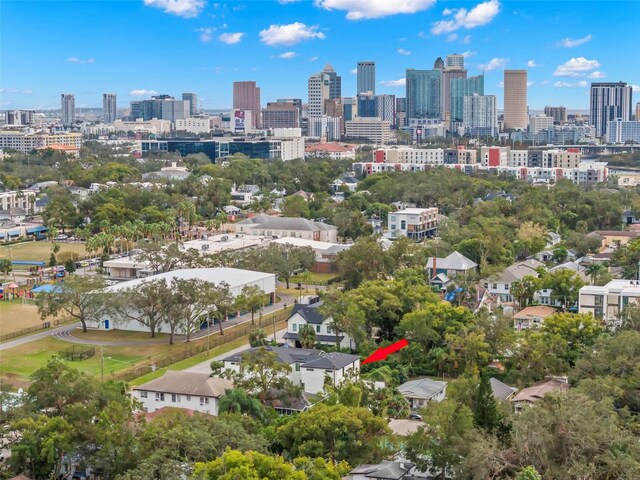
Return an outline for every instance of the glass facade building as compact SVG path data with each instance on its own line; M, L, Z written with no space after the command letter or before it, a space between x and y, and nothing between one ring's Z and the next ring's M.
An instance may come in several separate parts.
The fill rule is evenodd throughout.
M451 79L451 122L463 122L464 106L464 96L472 96L473 94L484 95L484 74L481 75L473 76L466 78L455 78Z
M407 118L440 118L441 114L441 88L442 70L424 70L406 69L406 96Z

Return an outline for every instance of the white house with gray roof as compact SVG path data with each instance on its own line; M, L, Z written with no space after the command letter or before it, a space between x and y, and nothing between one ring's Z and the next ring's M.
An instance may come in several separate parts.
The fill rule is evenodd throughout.
M301 345L299 339L299 333L301 328L306 325L312 326L316 333L316 343L323 345L335 346L336 342L336 335L331 326L332 322L332 317L325 317L320 311L323 302L318 302L308 305L297 304L294 308L291 315L288 320L287 331L283 337L289 346L299 348ZM340 348L355 348L355 343L349 335L340 331L338 337Z
M432 283L445 283L459 275L464 275L472 273L479 265L459 252L455 251L445 258L431 257L427 260L427 273Z
M260 348L264 348L275 353L279 362L284 363L290 366L289 378L294 385L300 385L305 393L316 394L324 389L325 379L328 377L333 385L339 385L348 377L353 376L358 377L360 370L360 356L333 352L329 353L313 349L299 349L286 346L284 347L256 347L231 355L223 360L225 370L230 370L234 372L240 372L240 366L244 355L255 351Z
M407 399L412 410L418 410L425 407L431 401L440 402L444 400L446 396L446 390L447 382L433 380L429 378L423 378L421 379L409 380L398 387L400 394Z
M292 237L322 242L337 243L337 229L334 225L329 225L323 222L314 221L303 218L281 217L260 214L253 217L235 223L236 233L245 233L255 235L275 238Z
M133 388L132 395L135 399L141 402L145 411L151 413L163 407L170 407L187 409L213 415L218 415L218 399L229 389L233 388L233 382L223 378L213 377L205 373L199 373L179 371L167 371L163 376L141 385Z

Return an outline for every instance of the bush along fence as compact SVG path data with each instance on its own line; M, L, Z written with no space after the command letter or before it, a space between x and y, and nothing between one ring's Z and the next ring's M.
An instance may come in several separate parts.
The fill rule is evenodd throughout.
M136 378L166 367L206 351L223 345L239 338L246 336L253 330L260 327L266 331L268 338L275 333L269 329L278 330L284 328L289 317L291 308L289 308L285 311L280 311L265 317L255 319L255 326L250 323L238 325L224 330L224 335L221 336L212 331L208 342L206 337L190 342L184 342L184 350L171 352L168 356L158 357L151 356L146 359L144 364L136 365L129 369L115 373L111 373L110 378L114 380L125 381L130 381Z

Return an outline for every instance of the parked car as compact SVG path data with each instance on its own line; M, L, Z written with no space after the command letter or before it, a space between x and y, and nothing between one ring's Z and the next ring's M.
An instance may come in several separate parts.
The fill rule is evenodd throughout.
M60 234L55 237L55 240L64 240L68 239L68 236L64 234Z
M415 420L422 421L422 417L420 414L413 412L409 414L409 419L411 420Z

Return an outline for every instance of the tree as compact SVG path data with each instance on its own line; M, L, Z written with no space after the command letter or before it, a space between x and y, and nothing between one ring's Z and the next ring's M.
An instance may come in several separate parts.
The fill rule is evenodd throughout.
M260 347L252 351L245 352L241 358L239 371L230 375L234 381L235 387L245 389L249 394L258 396L263 402L272 392L272 390L285 390L290 388L292 384L288 377L291 371L291 367L287 364L279 361L276 353L265 347Z
M42 214L44 220L47 226L52 227L57 227L64 233L66 227L74 226L77 218L77 211L70 197L70 194L60 192L54 194Z
M284 199L282 207L282 212L283 216L288 217L298 217L309 218L310 214L308 202L304 198L299 195L290 195Z
M12 271L13 270L13 266L11 260L4 258L0 258L0 271L5 277L9 275Z
M230 290L229 286L226 282L222 282L217 284L211 297L212 309L209 314L218 321L220 335L224 334L222 323L227 320L229 315L236 307L236 300Z
M192 479L197 480L233 480L237 479L250 480L306 480L308 476L302 471L297 471L293 465L284 461L283 456L272 456L252 451L244 453L236 450L227 449L222 455L213 461L196 463Z
M584 282L576 272L566 269L562 269L551 272L547 272L541 279L541 287L552 290L551 297L556 300L561 301L564 307L573 305L577 302L580 288L584 286Z
M100 276L87 276L79 277L71 276L66 279L64 283L56 284L51 292L41 294L36 297L36 303L38 307L38 312L43 320L49 316L56 316L60 314L67 315L81 322L83 332L87 332L87 321L99 321L105 313L109 311L111 307L108 294L104 292L106 281Z
M259 286L255 285L250 286L246 285L242 290L240 295L237 298L237 303L240 309L242 309L251 312L251 317L252 325L255 325L255 314L263 305L265 301L265 293Z
M163 311L166 306L166 299L170 297L172 293L164 280L151 280L140 283L137 287L121 290L118 295L114 300L112 306L119 316L125 319L134 320L150 329L151 338L155 338L156 333L161 327L164 320L164 316Z
M166 245L154 242L140 242L138 246L140 252L137 256L138 261L149 264L150 271L162 273L168 272L177 268L184 256L184 253L181 249L181 244L177 242L173 242Z
M545 319L541 330L545 336L558 338L567 345L566 354L561 356L572 366L582 355L584 350L592 346L603 331L603 328L593 316L585 314L556 313Z
M290 289L290 278L298 271L310 269L316 261L315 252L309 247L299 247L287 244L271 244L265 248L264 256L262 257L264 268L267 268L283 278L286 284L286 288Z
M72 274L76 271L75 262L73 261L74 260L70 258L66 260L64 265L66 273L71 274Z
M381 246L375 238L371 237L362 237L357 239L353 246L349 249L339 253L335 263L341 278L344 280L346 289L354 289L364 281L373 280L386 277L391 270L392 260L389 255Z
M527 466L518 472L514 480L542 480L542 478L535 468L532 466Z
M585 272L590 278L590 285L596 285L597 281L607 270L603 264L599 262L593 262L586 267Z
M381 454L382 440L389 432L385 419L374 416L372 412L365 408L351 408L344 405L329 405L319 404L311 409L300 414L284 425L280 426L276 432L277 441L282 445L292 458L300 456L322 457L336 461L346 461L352 464L369 463L377 460Z
M567 248L563 246L559 246L554 249L552 253L552 260L557 264L562 263L566 261L568 257L568 252Z
M490 434L494 433L499 426L501 421L496 402L491 387L489 374L484 370L481 375L476 397L474 412L474 425L479 428Z
M521 253L524 258L530 255L535 254L543 250L547 242L547 237L548 233L546 228L543 226L530 221L526 221L521 224L516 233L517 238L521 246Z
M263 346L267 345L268 341L267 335L264 329L260 328L256 328L251 330L249 334L249 343L252 348Z
M406 455L422 471L435 471L442 480L446 479L448 474L461 462L468 450L470 444L473 440L473 416L471 410L465 405L459 404L451 400L445 400L439 403L431 402L424 411L423 418L425 425L419 428L417 432L409 436L406 443Z
M174 278L171 283L171 288L173 292L174 315L178 317L178 322L183 331L186 333L186 341L189 342L192 334L198 331L205 320L207 321L214 308L217 308L216 302L218 298L218 288L210 282L198 279L186 279Z
M535 293L539 288L539 283L537 278L527 275L520 280L516 280L510 285L509 292L516 300L521 309L526 308L531 301L533 301Z
M305 324L299 328L298 335L299 340L302 348L314 348L316 343L316 332L314 326L309 324ZM339 343L337 343L336 348L339 348Z
M226 413L235 413L248 415L265 424L269 421L268 416L264 407L259 400L248 395L244 389L234 388L226 391L218 400L218 408L219 414Z

